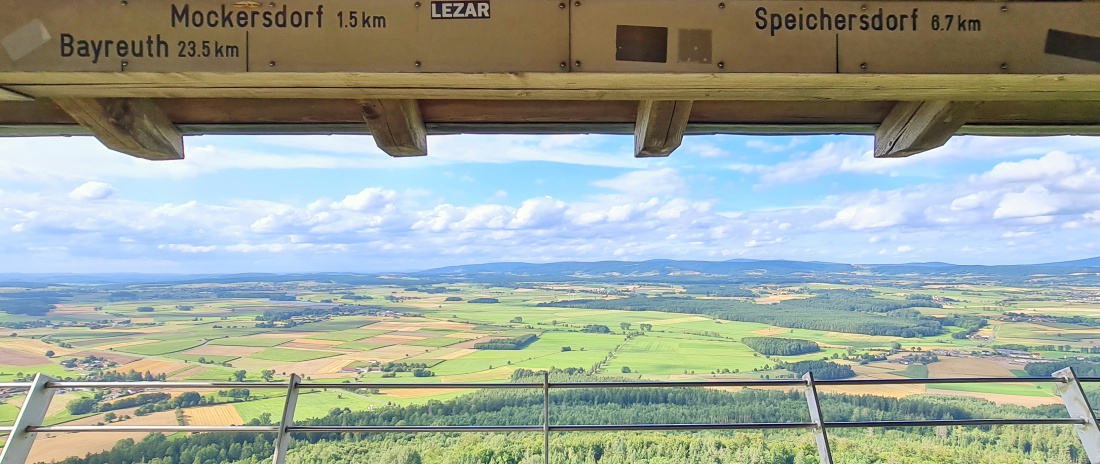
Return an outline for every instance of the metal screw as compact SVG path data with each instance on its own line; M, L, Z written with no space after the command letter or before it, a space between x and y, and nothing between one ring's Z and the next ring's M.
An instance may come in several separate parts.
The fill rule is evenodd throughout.
M418 59L418 61L415 61L414 66L418 68L421 67L421 63Z
M128 65L128 61L122 61L121 64L122 67L127 67Z
M578 60L574 62L574 67L581 67L582 62Z
M868 64L866 63L861 63L860 66L861 69L866 70L868 68Z
M1002 63L1000 67L1000 68L1002 71L1006 71L1008 68L1008 64L1006 63Z
M866 4L862 4L864 5L861 5L861 10L865 10L864 11L868 9L868 6Z
M559 63L560 68L564 68L563 69L567 67L567 63L563 61Z
M128 5L128 1L126 0L122 0L121 3L122 6L126 6Z
M276 66L276 62L274 61L270 61L269 63L269 67L273 67Z
M1006 6L1002 6L1001 9L1002 12L1006 12L1008 11L1008 7Z
M419 2L415 2L414 5L415 8L419 8L421 5L421 3Z
M577 7L581 6L581 2L579 1L575 1L574 4L575 7Z
M718 6L720 9L724 9L726 5L725 5L724 1L723 3L719 3Z
M566 8L566 4L564 3L560 3L559 6L560 9L564 9Z
M270 2L269 5L270 8L274 8L276 7L276 3L272 2Z
M722 63L721 61L717 63L718 68L723 69L725 65L723 61Z

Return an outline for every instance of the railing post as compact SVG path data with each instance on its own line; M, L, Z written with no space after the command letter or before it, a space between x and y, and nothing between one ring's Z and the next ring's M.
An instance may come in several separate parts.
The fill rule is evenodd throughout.
M1092 464L1100 464L1100 428L1087 398L1072 368L1067 367L1052 374L1053 377L1061 378L1064 382L1055 383L1055 389L1060 395L1068 411L1071 418L1084 420L1086 424L1078 424L1074 426L1089 459Z
M821 464L833 464L828 438L815 384L812 372L808 372L802 377L806 384L806 395L811 421L815 424L814 431L819 452Z
M274 464L285 464L290 441L290 435L288 431L288 427L292 426L294 418L296 405L299 393L299 385L302 379L296 374L292 374L290 378L289 385L279 430L277 435L275 451L272 462Z
M549 435L550 431L549 412L550 406L549 383L549 375L548 371L543 371L543 378L544 407L543 414L543 450L544 464L549 464L549 458L550 440Z
M37 433L27 431L29 427L42 425L55 390L46 388L47 383L56 380L38 372L27 392L27 396L10 433L6 445L0 453L0 464L22 464L27 461Z

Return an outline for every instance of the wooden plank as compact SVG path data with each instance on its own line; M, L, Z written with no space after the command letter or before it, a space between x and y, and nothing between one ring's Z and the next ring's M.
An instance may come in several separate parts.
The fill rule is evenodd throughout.
M885 119L875 134L875 157L906 157L942 146L966 123L969 116L980 104L975 102L924 101L922 102L899 102Z
M395 157L420 156L427 156L426 131L417 100L383 100L361 100L363 116L378 147L388 154Z
M449 73L402 74L294 73L276 75L231 73L164 74L150 73L121 74L71 73L0 73L0 84L20 93L39 98L76 97L113 98L306 98L357 99L364 98L411 99L522 100L634 100L787 101L918 101L931 99L961 101L1100 101L1100 75L900 75L878 74L856 75L817 74L644 74L584 73L463 74Z
M692 101L663 101L643 100L639 104L634 135L635 139L635 157L662 157L667 156L680 146L691 113Z
M55 99L55 103L78 123L86 128L110 149L148 160L175 160L184 158L182 135L176 127L164 114L153 101L144 99L95 99L62 98Z
M0 101L33 101L33 98L23 94L15 92L5 88L0 87Z

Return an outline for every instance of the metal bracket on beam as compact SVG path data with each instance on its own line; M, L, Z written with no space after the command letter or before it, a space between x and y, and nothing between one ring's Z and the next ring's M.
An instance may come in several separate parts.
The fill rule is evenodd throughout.
M1071 367L1052 373L1052 377L1061 378L1063 382L1056 383L1055 388L1061 397L1068 411L1071 418L1083 420L1084 424L1075 424L1075 429L1089 459L1092 464L1100 464L1100 427L1087 398L1083 391L1080 383Z
M37 433L28 431L30 427L42 425L55 390L47 387L46 383L57 380L38 372L27 392L27 396L14 424L6 444L0 454L0 464L23 464L27 461Z
M821 464L833 464L830 447L823 417L821 410L817 391L812 372L808 372L802 377L806 384L805 392L811 420L816 425L813 429L818 447Z
M275 451L272 462L274 464L285 464L290 442L290 434L288 430L293 424L297 400L299 395L299 385L302 379L296 374L292 374L290 379L282 417L276 441Z

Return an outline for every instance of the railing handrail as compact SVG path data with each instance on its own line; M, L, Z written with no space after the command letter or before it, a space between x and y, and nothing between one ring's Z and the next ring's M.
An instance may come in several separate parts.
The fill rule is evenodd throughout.
M0 382L0 389L29 391L14 426L0 428L0 434L8 434L8 441L0 456L0 464L24 463L36 433L139 432L177 433L182 432L276 433L278 446L272 464L282 464L291 433L441 433L464 432L540 432L544 434L543 461L549 463L549 434L560 432L809 429L815 432L822 464L833 464L826 428L1027 425L1074 425L1092 464L1100 464L1100 428L1080 384L1100 381L1100 377L1077 377L1069 367L1046 377L972 377L815 380L810 373L799 379L723 379L680 381L550 382L548 372L541 372L542 382L448 382L444 383L304 382L296 375L286 382L103 381L61 381L38 373L33 382ZM811 422L720 423L684 424L552 424L550 420L551 390L571 389L644 388L694 388L698 387L805 387ZM537 389L543 392L543 413L540 425L468 426L383 426L293 425L293 412L301 389L365 389ZM47 407L56 390L85 388L180 389L287 389L287 400L280 425L241 425L219 426L191 425L166 426L90 425L43 425ZM841 388L848 386L962 384L1001 383L1053 383L1069 412L1069 418L1023 418L926 420L826 421L822 418L816 387L824 385Z

